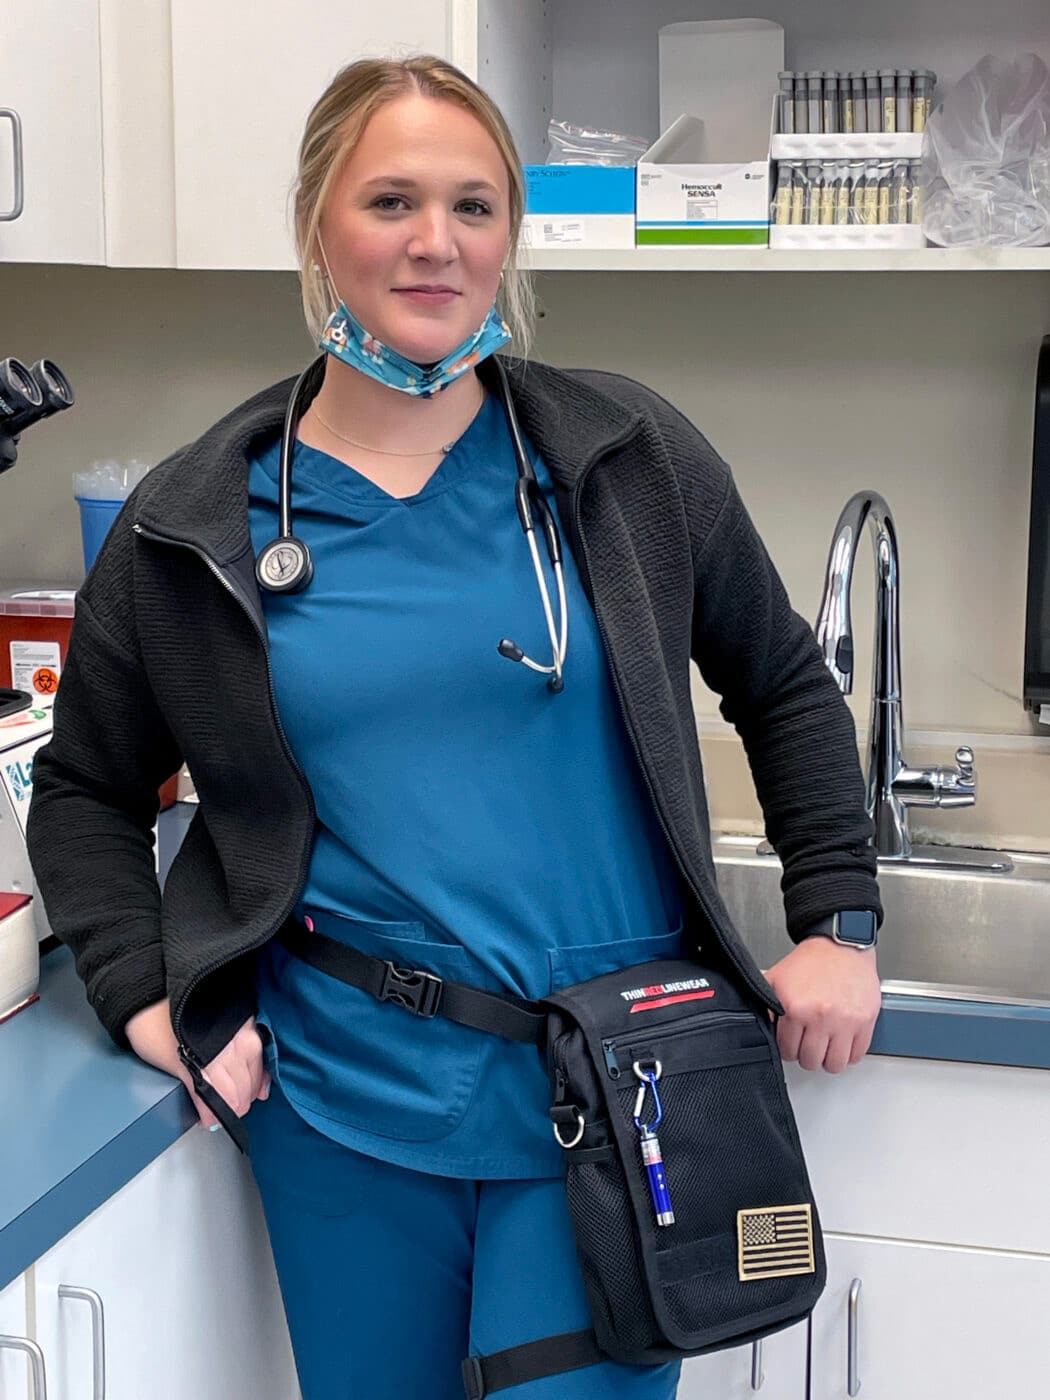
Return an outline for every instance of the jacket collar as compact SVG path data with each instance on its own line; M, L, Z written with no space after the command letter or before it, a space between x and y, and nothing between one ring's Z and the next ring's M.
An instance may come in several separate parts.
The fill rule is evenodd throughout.
M149 531L199 547L222 565L242 557L251 547L248 523L248 459L256 447L279 436L295 379L289 378L267 388L237 407L191 444L179 450L148 475L140 490L136 521ZM571 493L589 465L613 448L623 444L644 425L642 416L591 383L586 376L545 365L504 358L513 402L523 430L541 454L558 489ZM479 378L494 393L495 369L487 360L478 367Z

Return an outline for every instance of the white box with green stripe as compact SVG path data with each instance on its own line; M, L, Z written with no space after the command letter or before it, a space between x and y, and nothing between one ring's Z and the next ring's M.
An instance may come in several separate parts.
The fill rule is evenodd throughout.
M702 120L683 113L647 151L637 166L636 217L636 246L769 246L770 182L769 144L748 161L718 161L719 152L709 150Z

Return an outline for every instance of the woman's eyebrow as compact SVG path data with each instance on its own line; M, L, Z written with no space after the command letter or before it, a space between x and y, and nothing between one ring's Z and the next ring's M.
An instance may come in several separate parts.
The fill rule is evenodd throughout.
M410 177L396 176L378 176L364 182L364 188L369 188L373 186L383 186L390 188L413 190L419 188L419 182ZM456 187L462 191L478 191L483 190L498 194L498 190L492 183L483 179L461 181Z

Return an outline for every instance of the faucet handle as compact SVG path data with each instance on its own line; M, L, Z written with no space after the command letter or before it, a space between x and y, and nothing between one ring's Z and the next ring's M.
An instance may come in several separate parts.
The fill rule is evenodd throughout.
M957 748L955 756L961 780L968 783L973 781L975 760L972 747L964 745Z

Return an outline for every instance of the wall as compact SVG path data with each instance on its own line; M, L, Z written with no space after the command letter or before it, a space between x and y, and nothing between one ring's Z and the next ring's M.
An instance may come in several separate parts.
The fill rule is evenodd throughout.
M698 423L730 464L797 608L812 621L818 606L827 547L839 509L851 492L867 485L881 490L893 508L901 541L903 685L908 760L947 762L958 742L973 741L982 785L976 810L931 816L929 828L970 840L1050 848L1050 743L1020 705L1034 370L1040 340L1050 329L1050 279L1043 274L577 274L545 274L538 282L543 312L536 353L557 363L620 370L652 384ZM79 398L74 410L33 427L22 439L19 465L0 482L0 579L78 580L83 576L70 474L103 454L158 458L189 439L254 390L299 368L311 352L293 275L274 273L188 272L0 265L1 355L54 358L69 375ZM727 825L759 828L741 749L725 737L715 699L697 681L696 699L716 814ZM851 705L861 728L867 720L872 599L871 565L861 559L853 606L860 664Z

